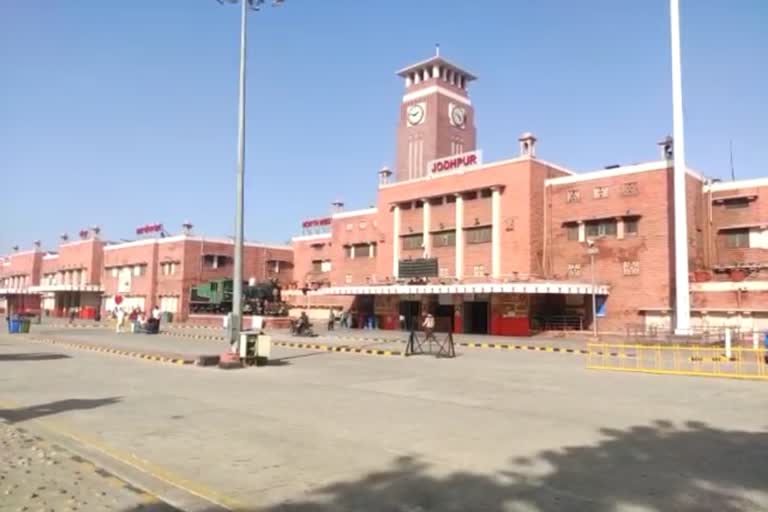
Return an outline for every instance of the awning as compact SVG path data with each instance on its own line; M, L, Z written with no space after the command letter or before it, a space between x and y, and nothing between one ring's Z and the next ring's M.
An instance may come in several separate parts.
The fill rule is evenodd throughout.
M370 286L344 286L323 288L310 293L314 295L385 295L418 294L462 294L495 293L544 294L568 294L583 295L592 293L592 285L583 283L539 282L528 282L524 283L492 283L441 285L392 285ZM609 295L610 286L598 284L595 288L595 293L601 295Z
M0 288L0 296L11 295L29 295L36 294L38 293L32 290L33 287L23 288Z
M58 284L56 285L42 285L30 287L29 290L36 293L49 292L89 292L102 293L104 290L101 285L84 284Z
M718 227L718 231L723 231L743 229L754 228L763 228L768 227L768 220L764 220L762 221L757 221L748 223L728 225L724 226Z

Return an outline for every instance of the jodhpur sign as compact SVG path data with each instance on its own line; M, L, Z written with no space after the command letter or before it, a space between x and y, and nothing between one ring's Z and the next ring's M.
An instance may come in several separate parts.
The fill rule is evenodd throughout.
M428 174L434 174L442 172L459 170L482 164L482 154L480 150L467 152L429 161L427 165Z

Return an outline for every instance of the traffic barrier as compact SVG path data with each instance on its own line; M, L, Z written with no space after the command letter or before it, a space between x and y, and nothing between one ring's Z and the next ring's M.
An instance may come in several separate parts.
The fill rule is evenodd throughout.
M765 348L731 347L729 358L724 347L688 345L657 345L597 343L588 343L586 368L590 369L675 375L702 376L741 379L755 379L768 380L768 367ZM618 354L620 357L612 357L611 354Z

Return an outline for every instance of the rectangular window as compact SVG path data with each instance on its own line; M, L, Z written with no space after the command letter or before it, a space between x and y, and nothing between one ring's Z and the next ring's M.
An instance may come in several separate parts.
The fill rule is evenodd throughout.
M467 229L466 232L467 243L470 244L491 243L492 231L491 227L488 226L484 227Z
M747 248L750 246L749 239L749 229L740 229L736 230L732 230L725 233L726 239L726 244L728 248Z
M640 271L640 263L636 259L632 261L625 261L621 264L623 264L623 274L627 276L634 275L639 275Z
M477 192L475 191L471 191L473 192L468 192L465 194L464 195L464 200L468 201L477 199Z
M638 232L638 219L624 219L624 228L625 236L637 236Z
M320 270L323 272L327 272L331 271L332 267L332 264L330 260L323 260L321 263Z
M345 276L345 283L347 284L351 284L352 282L352 274L347 273Z
M576 203L581 201L581 191L577 189L571 189L566 192L566 202L569 203Z
M410 250L421 249L423 246L423 234L416 234L414 235L407 235L402 237L402 246L403 250Z
M359 229L365 229L367 226L367 222L365 221L360 221L358 225Z
M572 241L579 241L579 224L571 224L566 226L567 240Z
M446 203L455 203L457 198L456 199L456 195L452 194L446 196Z
M473 276L476 277L484 277L485 275L485 270L484 265L474 265L473 268Z
M586 235L589 237L615 237L616 233L617 221L614 219L603 219L605 220L593 221L586 223Z
M144 273L144 266L142 265L135 265L133 268L133 276L136 277L142 276Z
M492 192L491 189L484 189L480 191L480 197L483 198L488 198L492 196Z
M438 276L441 277L447 277L449 276L449 272L447 267L440 267L438 272Z
M312 272L322 272L322 265L323 261L321 260L313 260L312 263Z
M748 208L750 202L748 198L744 197L742 198L737 198L726 200L723 203L726 209L737 209Z
M608 187L604 186L602 187L595 187L593 190L593 198L596 199L603 199L608 197Z
M450 247L455 246L456 241L455 238L455 230L450 231L445 231L438 233L433 234L433 247Z
M347 225L346 223L346 230L348 231L352 231L353 227L353 225L352 223L348 223Z
M111 275L114 279L115 278L118 276L118 267L113 267L111 270Z
M367 258L371 256L371 246L368 244L356 244L355 247L355 258Z

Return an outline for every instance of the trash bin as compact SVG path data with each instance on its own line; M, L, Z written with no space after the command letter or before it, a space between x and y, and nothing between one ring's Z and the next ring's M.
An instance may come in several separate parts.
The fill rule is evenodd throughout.
M21 328L20 320L18 319L9 319L8 324L8 331L10 334L19 333Z
M29 318L25 318L20 320L20 333L29 333L30 331L31 321Z

